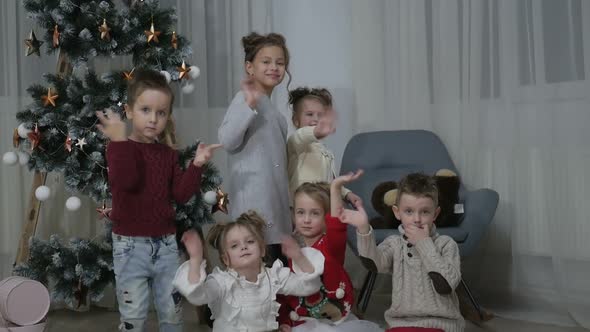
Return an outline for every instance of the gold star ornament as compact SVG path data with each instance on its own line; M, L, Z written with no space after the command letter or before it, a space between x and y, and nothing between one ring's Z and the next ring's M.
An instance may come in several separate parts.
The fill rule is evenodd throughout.
M52 94L51 88L48 88L48 90L47 95L43 95L41 98L42 101L44 106L48 106L50 104L54 107L56 106L56 102L54 101L60 96Z
M110 41L111 39L110 33L111 29L107 24L106 19L103 19L103 21L102 25L99 26L100 37L101 39L106 41Z
M132 78L133 80L133 73L135 68L132 69L132 70L128 72L124 71L123 74L125 80L130 81Z
M33 54L37 54L37 56L40 56L40 46L44 43L40 41L36 38L36 37L33 30L31 30L29 37L30 38L25 39L25 45L27 46L26 55L27 56L29 56Z
M147 38L147 42L149 43L153 40L154 42L159 43L158 37L161 33L161 31L159 31L155 30L154 24L152 21L151 25L150 30L145 30L144 32Z
M212 208L212 212L210 213L215 213L216 211L220 211L226 214L228 213L228 209L229 199L228 194L223 192L220 188L216 189L217 202Z
M186 66L184 59L180 67L177 67L177 68L179 72L179 79L182 80L183 78L187 78L189 77L188 73L190 72L191 68Z

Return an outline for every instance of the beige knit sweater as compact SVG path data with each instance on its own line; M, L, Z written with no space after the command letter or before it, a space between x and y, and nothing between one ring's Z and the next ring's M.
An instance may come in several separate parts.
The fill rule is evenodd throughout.
M333 153L321 142L314 136L314 125L297 129L288 139L287 144L288 169L290 196L292 198L295 191L300 185L306 182L326 182L330 183L336 176ZM342 186L342 199L351 191Z
M452 238L444 235L437 235L434 225L430 237L422 240L413 246L400 235L393 235L387 238L377 247L372 229L365 235L357 233L357 239L359 255L371 259L375 264L379 273L387 273L392 275L392 305L385 313L385 319L389 327L417 327L438 328L448 332L464 331L465 323L460 313L458 299L455 291L448 295L441 295L436 292L428 273L433 272L439 273L454 290L461 280L459 249L457 245ZM403 236L403 229L401 225L398 229Z

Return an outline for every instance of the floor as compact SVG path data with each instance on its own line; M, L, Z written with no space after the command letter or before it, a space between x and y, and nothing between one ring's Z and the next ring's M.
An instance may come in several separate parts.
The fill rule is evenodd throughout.
M46 331L51 332L67 332L74 331L95 332L116 331L118 323L118 313L101 308L93 308L88 312L75 312L67 310L58 310L50 312ZM484 331L493 332L508 332L512 331L519 332L589 332L582 328L569 328L538 324L501 318L498 317L486 323L482 328L469 323L465 332L480 332ZM184 310L185 316L185 322L184 331L200 332L211 331L208 327L203 325L199 325L194 307L187 305ZM372 303L369 307L365 318L383 324L382 311L371 307L377 305ZM151 314L148 323L147 332L158 331L155 315Z

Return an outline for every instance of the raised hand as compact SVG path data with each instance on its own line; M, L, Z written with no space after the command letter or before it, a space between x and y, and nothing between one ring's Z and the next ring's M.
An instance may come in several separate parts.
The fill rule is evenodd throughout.
M126 127L125 123L121 118L121 117L118 113L114 112L110 109L106 109L106 114L101 111L95 112L100 124L97 124L97 128L111 141L127 141L126 131Z
M365 172L361 169L360 169L355 172L350 172L344 175L342 175L334 179L332 183L335 184L342 185L356 180Z
M336 130L336 115L335 111L330 107L325 113L319 120L314 129L314 136L318 139L322 139L327 136L334 133Z
M214 151L223 146L220 144L213 144L207 145L203 143L200 143L197 148L196 154L194 159L193 162L194 165L200 167L210 160L212 156Z
M253 77L245 77L241 82L241 90L243 91L246 102L251 109L255 109L257 105L259 98L264 94L256 89Z
M357 210L346 209L342 208L339 209L339 213L337 215L341 222L352 225L356 227L360 233L364 234L368 233L370 228L369 223L368 216L362 204L356 206Z
M309 273L314 273L314 268L310 261L304 256L299 245L296 241L292 236L285 236L282 241L282 251L284 255L288 258L292 260L293 264L299 266L302 272Z
M182 236L181 241L184 245L191 260L195 259L198 260L203 260L203 244L201 238L196 230L190 229L185 232Z
M301 249L299 245L295 239L291 236L285 236L282 240L282 251L285 256L290 259L293 259L302 256Z
M352 192L348 192L350 193L346 194L345 199L350 202L357 210L359 205L362 206L363 202L361 198L357 195Z
M427 224L420 226L413 224L404 225L404 231L407 238L407 241L413 245L416 245L417 242L430 236L430 232L431 226Z

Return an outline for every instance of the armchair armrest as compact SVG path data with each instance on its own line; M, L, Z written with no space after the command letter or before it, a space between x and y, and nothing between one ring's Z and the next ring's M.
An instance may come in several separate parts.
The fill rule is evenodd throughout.
M464 202L464 217L462 223L458 226L469 234L463 243L459 243L460 254L463 258L472 254L483 237L490 223L494 216L499 200L499 196L497 192L490 189L485 188L471 191L465 191L463 196Z

